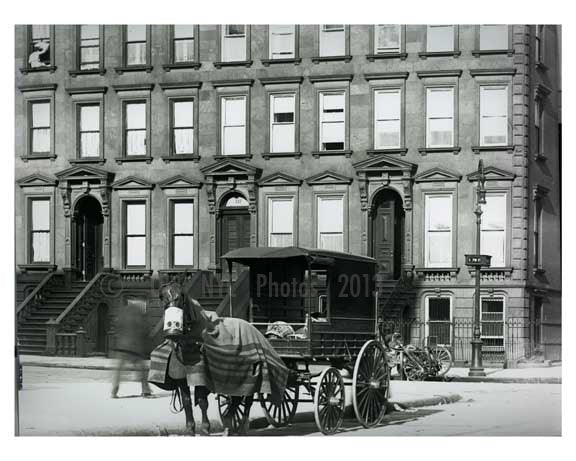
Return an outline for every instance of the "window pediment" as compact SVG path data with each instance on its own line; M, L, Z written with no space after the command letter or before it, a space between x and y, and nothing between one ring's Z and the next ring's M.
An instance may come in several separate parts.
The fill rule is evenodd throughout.
M439 167L436 167L421 173L414 178L415 182L459 182L463 176L459 174Z
M489 166L484 168L484 172L485 180L488 181L503 180L512 181L515 179L516 175L507 171L494 167ZM467 175L467 179L471 182L476 181L478 177L478 173L479 172L475 171Z
M379 156L352 164L358 173L381 172L405 172L412 173L417 167L418 165L408 162L386 155L379 155Z
M202 185L202 183L190 179L186 177L181 175L176 176L172 177L158 183L158 186L162 189L169 189L192 188L200 188Z
M307 184L312 185L340 184L350 184L354 179L346 176L345 176L329 171L325 171L325 172L312 176L306 179Z
M57 180L41 174L36 173L31 175L30 175L18 180L17 183L20 187L29 187L48 186L55 187L58 182Z
M105 170L93 167L87 166L75 166L62 171L55 174L58 179L67 181L76 180L88 180L92 179L106 182L111 180L113 178L114 174Z
M245 176L254 177L261 173L260 169L252 166L232 159L228 159L217 162L202 168L201 171L205 176Z
M302 180L283 173L278 172L265 177L258 181L258 185L261 187L270 186L301 186Z
M134 176L129 176L129 177L119 180L112 184L113 189L118 190L143 189L153 189L156 185L145 180Z

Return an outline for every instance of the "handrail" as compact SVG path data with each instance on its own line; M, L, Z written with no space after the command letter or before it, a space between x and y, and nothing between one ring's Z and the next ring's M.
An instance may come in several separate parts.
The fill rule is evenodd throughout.
M16 308L16 316L25 308L27 304L31 301L56 273L55 271L50 271L42 280L32 291Z
M86 286L76 297L68 306L57 318L54 322L54 324L59 325L66 316L69 313L78 305L87 292L89 292L96 283L106 272L99 272Z

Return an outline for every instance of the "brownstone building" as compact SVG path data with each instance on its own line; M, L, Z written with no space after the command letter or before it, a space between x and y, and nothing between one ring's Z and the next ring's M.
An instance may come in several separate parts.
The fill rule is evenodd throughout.
M487 202L483 207L482 252L492 255L492 266L482 271L482 328L486 360L505 363L537 355L550 359L561 358L560 138L561 126L560 27L548 25L313 25L293 26L205 25L61 26L16 26L15 76L16 80L16 249L18 334L23 352L69 354L106 353L112 318L126 302L137 302L149 311L152 327L160 316L155 288L159 281L184 272L206 306L217 309L225 295L212 292L222 273L220 255L241 246L290 246L315 247L373 256L380 264L380 301L384 319L403 324L404 335L414 342L430 339L451 346L458 361L468 361L475 275L464 264L464 254L475 252L475 189L479 159L485 163ZM242 277L238 276L233 295L242 298Z

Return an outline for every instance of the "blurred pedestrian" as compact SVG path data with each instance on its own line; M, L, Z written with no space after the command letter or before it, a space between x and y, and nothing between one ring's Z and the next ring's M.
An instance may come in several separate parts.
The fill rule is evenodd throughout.
M151 397L152 395L147 379L147 373L146 366L148 330L145 314L145 305L138 300L130 299L122 309L119 315L116 330L116 348L118 360L116 369L114 373L111 395L112 398L117 398L122 373L126 368L128 364L137 372L139 381L141 382L143 397Z

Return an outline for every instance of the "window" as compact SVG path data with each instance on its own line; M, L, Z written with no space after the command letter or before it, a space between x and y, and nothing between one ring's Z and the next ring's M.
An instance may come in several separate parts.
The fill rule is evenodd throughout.
M145 65L147 62L147 25L127 25L125 32L125 66L138 65Z
M319 196L317 199L317 223L318 235L317 242L320 249L336 251L344 251L344 201L343 196Z
M426 195L425 206L425 230L426 234L425 247L425 263L426 267L450 267L452 263L452 194L435 195Z
M270 97L270 134L271 132L270 146L271 152L277 153L282 152L295 152L295 104L296 98L295 94L272 94Z
M293 197L274 197L268 199L268 245L271 247L288 247L294 245L294 231L293 220L294 214Z
M492 255L491 267L505 267L506 235L507 198L505 193L487 193L486 198L486 204L482 206L481 227L481 254Z
M172 42L173 49L173 59L174 63L180 63L193 62L195 59L195 25L173 25L173 44Z
M504 299L500 297L481 298L481 328L482 350L483 354L490 354L501 355L504 351Z
M99 157L101 155L100 150L101 139L100 132L100 105L96 104L79 105L79 153L81 158Z
M375 98L374 105L374 112L375 116L374 123L374 149L401 148L401 89L386 89L384 90L376 90L374 94Z
M82 25L78 27L80 31L79 52L79 70L85 70L98 69L100 66L100 25Z
M534 221L533 237L534 253L534 268L541 271L543 267L542 262L542 238L543 234L542 229L542 217L543 213L542 200L540 197L539 199L535 201L534 214L535 212Z
M171 102L172 140L172 154L194 154L194 100L176 100Z
M194 205L193 201L172 201L172 225L171 232L172 266L194 266Z
M427 28L427 52L450 52L454 51L455 39L454 32L454 25L429 25Z
M320 107L319 113L320 117L320 151L345 150L345 137L346 133L345 122L345 92L339 92L337 93L319 93L320 101L319 103Z
M223 97L221 101L221 116L222 120L221 135L221 143L222 155L246 155L246 96L232 96L230 97Z
M427 321L427 339L431 345L434 342L439 345L451 345L451 323L452 319L451 312L451 307L452 301L450 297L426 297Z
M295 58L295 25L269 25L269 59L290 59Z
M146 266L146 204L142 202L125 203L125 266Z
M454 144L454 88L427 88L427 95L426 105L427 113L427 147L452 147Z
M30 127L31 155L51 153L51 101L36 101L30 103L30 110L31 122Z
M231 25L229 24L222 27L222 48L221 52L222 56L222 61L226 62L243 61L247 60L246 25Z
M29 28L29 35L30 39L28 47L28 64L30 68L36 68L49 67L52 65L51 60L51 27L48 25L31 25Z
M482 86L480 89L480 142L481 146L498 146L507 145L508 139L508 97L507 86Z
M542 127L543 123L543 104L541 98L536 98L534 106L535 112L534 116L535 132L535 138L534 145L537 154L544 152L543 145Z
M479 38L480 50L504 50L509 48L508 25L480 25L480 36Z
M124 104L125 130L125 156L142 156L147 155L147 125L146 121L147 115L147 107L146 102L128 102Z
M543 37L543 26L541 25L536 25L535 28L535 40L534 57L536 64L538 64L542 62L542 51L543 45L542 47Z
M342 56L346 54L346 40L345 27L343 24L331 25L326 24L320 26L320 57L333 56Z
M31 263L43 263L50 262L51 255L50 240L50 199L31 199L29 203L30 205L29 217L30 221L30 254L29 258Z
M374 54L401 53L401 25L376 25L374 33Z

